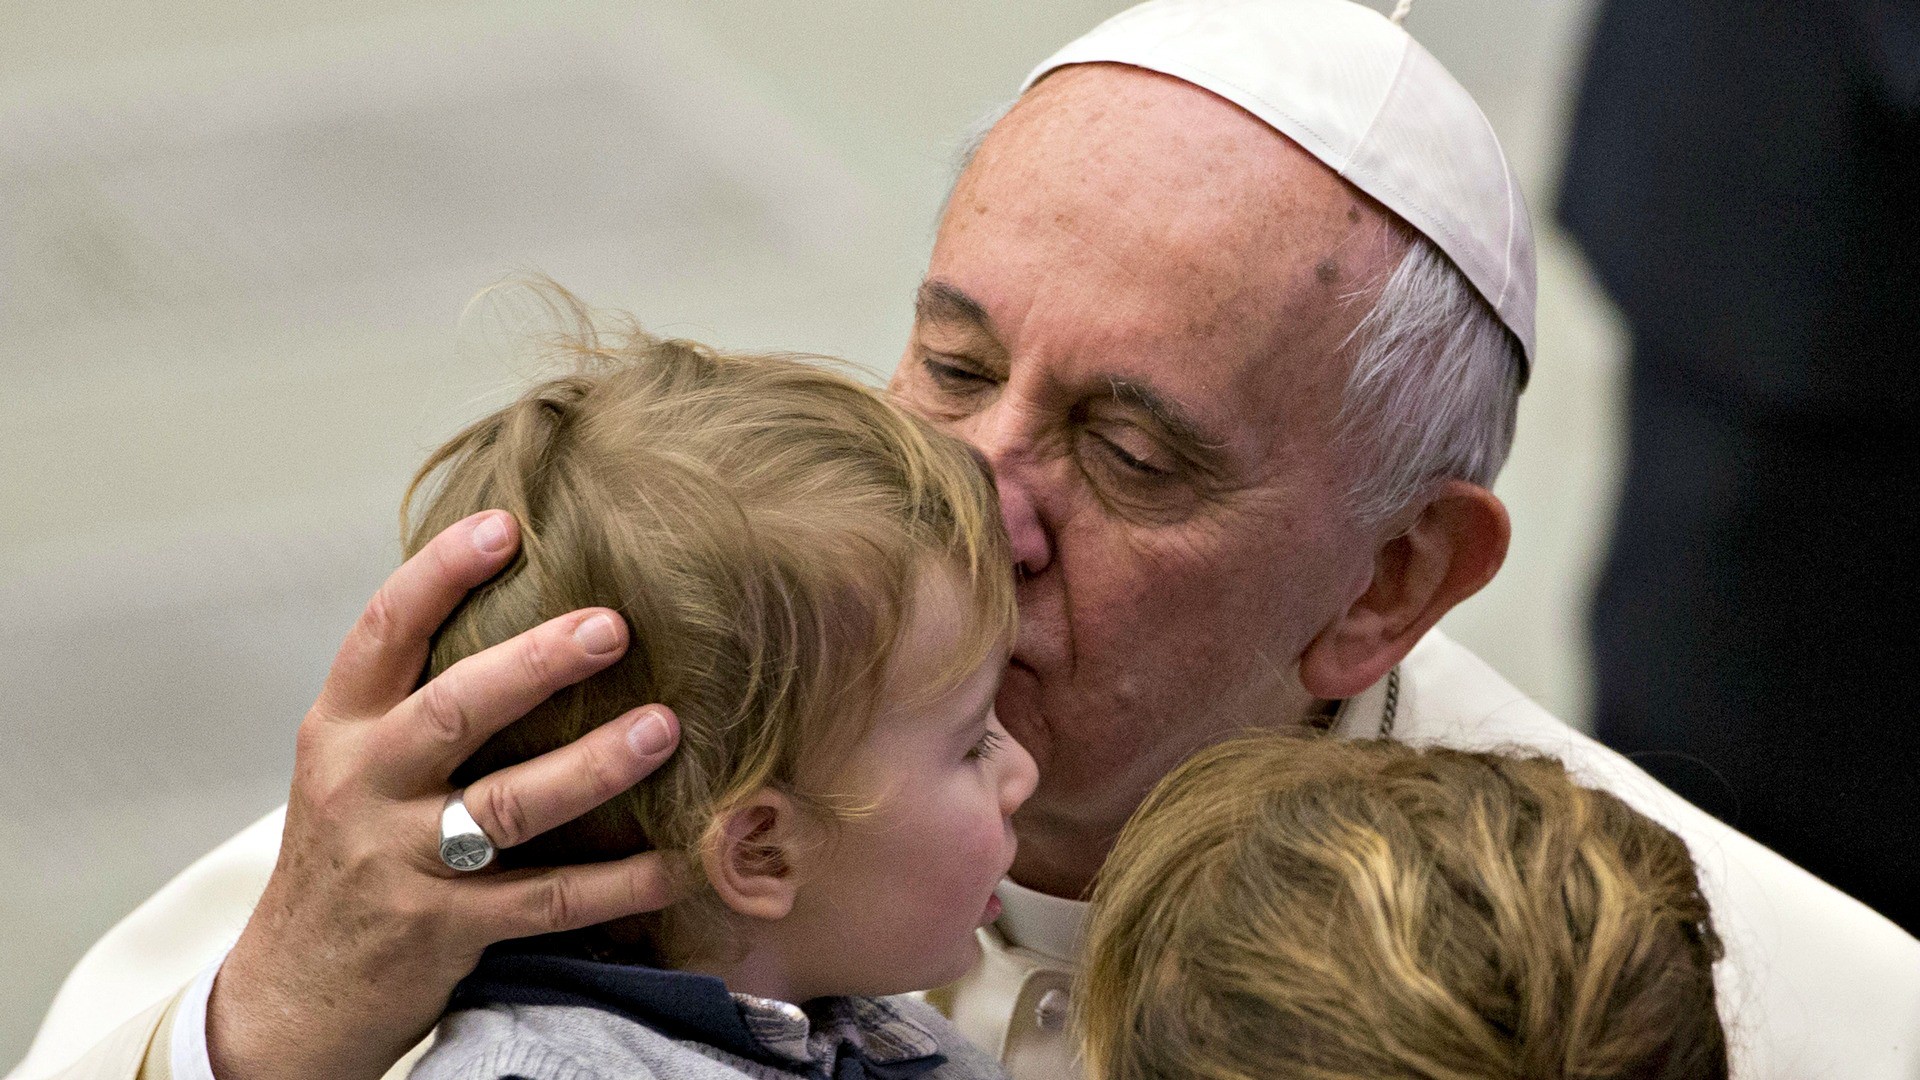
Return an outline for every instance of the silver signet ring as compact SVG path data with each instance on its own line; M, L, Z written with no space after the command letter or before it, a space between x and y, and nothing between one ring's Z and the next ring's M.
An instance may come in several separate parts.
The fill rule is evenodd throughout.
M462 872L477 871L491 864L498 850L464 805L464 789L458 789L449 794L443 806L440 823L439 857L451 869Z

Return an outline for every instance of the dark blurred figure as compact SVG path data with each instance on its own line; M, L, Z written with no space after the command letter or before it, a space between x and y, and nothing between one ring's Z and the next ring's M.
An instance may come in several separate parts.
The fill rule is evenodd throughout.
M1632 329L1631 414L1625 490L1593 614L1599 734L1682 794L1914 931L1920 932L1920 512L1920 37L1920 0L1610 0L1600 12L1558 209Z

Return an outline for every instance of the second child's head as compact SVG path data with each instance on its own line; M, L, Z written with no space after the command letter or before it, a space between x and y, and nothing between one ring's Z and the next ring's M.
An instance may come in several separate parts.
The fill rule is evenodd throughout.
M1553 759L1336 739L1259 736L1228 742L1198 754L1162 781L1125 829L1097 887L1077 1014L1090 1076L1103 1080L1384 1080L1449 1077L1483 1080L1726 1080L1727 1056L1711 971L1721 952L1687 847L1675 835L1609 794L1578 787Z
M631 648L613 667L559 694L495 737L463 767L455 783L543 754L648 701L668 704L680 719L680 747L658 774L577 821L501 854L507 865L562 864L662 851L678 864L687 895L661 915L601 930L598 943L618 958L729 975L749 992L800 1000L825 994L883 994L936 985L960 976L978 955L974 935L1015 852L1009 817L1034 787L1033 761L1001 728L991 709L1015 623L1011 562L990 477L964 445L933 432L846 376L797 358L725 354L578 315L579 327L549 342L567 369L461 433L428 460L410 493L409 553L451 522L488 507L509 510L521 523L521 557L498 578L474 593L435 638L430 674L558 615L590 605L618 610L631 627ZM580 312L570 298L552 289L554 307Z

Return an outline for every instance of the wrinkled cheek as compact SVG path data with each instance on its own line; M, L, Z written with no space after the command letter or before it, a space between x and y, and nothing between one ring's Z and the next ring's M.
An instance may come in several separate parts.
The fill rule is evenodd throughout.
M1083 818L1105 812L1118 787L1138 766L1139 734L1115 723L1119 717L1102 703L1087 702L1085 706L1056 721L1060 752L1041 764L1035 792L1015 815L1016 825L1023 830L1040 821Z
M1164 617L1143 623L1152 629L1116 644L1109 663L1082 668L1083 684L1048 717L1049 735L1058 742L1050 759L1042 762L1039 794L1078 804L1083 812L1123 802L1145 773L1155 777L1174 746L1186 746L1194 729L1203 727L1212 702L1243 674L1221 663L1232 642L1216 638L1204 624L1173 626Z

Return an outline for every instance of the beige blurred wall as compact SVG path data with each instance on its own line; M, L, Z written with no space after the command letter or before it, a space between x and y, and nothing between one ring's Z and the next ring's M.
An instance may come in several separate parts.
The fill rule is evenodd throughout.
M654 328L734 345L804 348L851 356L883 375L898 354L956 139L1051 49L1123 5L1102 0L941 3L709 0L559 3L19 0L0 6L0 633L0 872L18 884L0 902L0 1064L18 1057L60 976L94 937L192 857L281 799L293 731L351 617L396 558L394 511L409 472L425 452L525 371L463 307L476 290L514 270L543 270L596 302L632 309ZM1588 8L1584 0L1420 0L1409 27L1478 94L1518 166L1543 231L1540 365L1522 408L1519 447L1499 489L1514 511L1517 539L1506 571L1446 624L1528 691L1576 721L1587 713L1579 620L1615 477L1618 329L1546 218L1568 82Z

